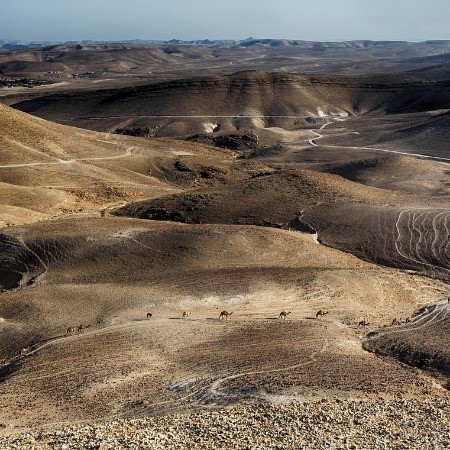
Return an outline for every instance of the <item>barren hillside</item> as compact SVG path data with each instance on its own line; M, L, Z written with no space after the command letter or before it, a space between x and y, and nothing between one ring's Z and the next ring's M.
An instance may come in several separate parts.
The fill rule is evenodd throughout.
M401 75L387 75L355 77L331 75L303 75L249 71L226 76L187 79L130 88L64 93L40 97L16 103L14 107L50 120L100 131L113 131L118 128L129 127L149 127L156 135L180 137L203 132L209 129L223 133L244 129L277 126L288 129L305 127L318 118L329 116L344 117L371 113L386 114L413 113L450 108L450 90L447 82L436 82L430 83Z
M411 71L418 77L429 77L430 68L435 70L434 76L441 77L442 65L448 61L449 41L401 42L378 41L320 42L267 39L249 39L242 41L225 41L191 42L175 41L156 43L145 45L130 42L120 43L89 43L49 45L42 47L18 50L0 49L1 70L4 75L35 75L54 71L65 76L87 71L101 74L105 77L122 75L143 76L153 75L176 76L178 72L185 75L192 75L200 71L212 74L217 73L230 73L237 70L259 69L266 70L281 70L293 72L336 73L358 74L371 73L391 73Z
M384 360L364 351L359 344L357 323L363 319L378 327L397 316L406 317L419 305L433 301L446 287L442 284L365 263L350 255L318 245L308 234L248 226L188 225L118 218L64 220L8 229L2 236L3 247L2 256L3 277L9 278L8 269L23 287L3 292L0 307L2 338L0 350L10 363L2 367L1 402L1 420L11 426L34 426L54 422L139 416L143 414L209 408L253 399L282 401L299 396L306 398L359 398L404 396L421 398L432 390L434 396L446 398L446 391L432 387L429 377L390 360ZM280 309L291 310L287 322L277 320ZM230 319L220 322L218 313L225 309L233 313ZM65 330L79 324L89 327L78 333ZM325 318L315 319L318 309L330 311ZM190 311L188 319L181 319L181 312ZM29 349L25 355L18 354L23 346Z
M174 163L179 160L180 155L199 171L204 170L220 170L228 165L232 159L230 153L212 149L189 143L175 143L165 140L144 141L136 138L99 133L53 124L0 105L0 181L2 188L0 192L0 226L15 224L59 216L63 214L99 214L101 210L111 206L123 204L132 199L158 196L178 191L178 187L168 181L163 171L164 167L173 168Z
M94 132L50 122L0 104L0 423L5 434L43 425L138 417L164 413L212 410L236 403L287 403L297 400L323 399L376 401L403 398L449 400L447 347L449 275L448 149L445 142L449 97L448 83L428 83L403 76L345 77L256 72L246 72L227 76L205 77L120 89L62 93L20 103L15 106L56 121L94 128ZM109 133L117 128L144 138ZM223 143L236 145L233 151L212 146ZM376 140L387 148L370 147ZM417 139L425 149L412 148ZM153 137L166 134L180 139Z

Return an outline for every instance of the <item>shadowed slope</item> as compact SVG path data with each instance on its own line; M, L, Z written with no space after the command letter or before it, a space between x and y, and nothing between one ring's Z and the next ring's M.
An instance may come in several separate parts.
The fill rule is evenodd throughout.
M438 304L430 305L421 309L408 325L400 327L393 327L386 330L382 329L374 331L364 342L364 348L377 353L396 358L405 363L413 366L438 370L448 376L450 375L450 354L446 339L450 330L450 323L449 316L450 306L444 295L444 300Z
M356 254L365 259L395 267L420 271L425 274L450 280L448 253L449 212L445 201L427 199L428 208L423 206L424 200L413 195L364 186L333 175L300 170L289 172L271 173L229 185L216 191L177 194L157 199L130 204L114 212L114 214L157 220L172 220L189 223L226 223L264 225L280 228L296 228L305 223L318 232L321 242Z
M450 116L447 109L435 110L430 106L430 111L419 113L382 116L378 117L369 116L352 118L345 123L341 123L339 127L328 128L329 133L325 135L319 144L326 146L360 148L368 147L374 149L389 149L408 153L435 156L440 158L444 161L450 162L449 131Z
M60 94L17 103L13 106L47 119L103 131L109 131L122 127L153 127L159 135L180 136L204 132L208 123L217 124L223 132L247 127L280 126L292 128L308 119L332 115L365 114L371 112L392 113L425 111L450 107L450 91L447 82L428 83L407 76L391 75L351 77L332 75L304 75L248 71L227 76L196 78L122 89Z
M450 212L448 207L431 207L408 205L401 206L389 205L369 205L356 204L352 205L338 205L339 214L330 215L328 209L320 206L306 213L305 220L318 231L322 242L337 248L354 253L360 257L382 264L417 271L426 275L450 281L450 255L448 251L449 244Z

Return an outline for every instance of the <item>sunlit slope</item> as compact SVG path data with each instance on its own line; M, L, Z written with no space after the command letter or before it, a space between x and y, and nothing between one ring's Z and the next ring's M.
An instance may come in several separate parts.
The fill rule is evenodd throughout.
M168 181L164 173L165 166L172 169L180 154L198 168L203 166L227 165L231 158L229 153L211 149L195 144L177 142L149 140L105 134L55 124L0 105L0 181L2 188L0 192L0 225L22 223L69 213L97 213L108 205L124 203L130 199L154 197L179 190Z

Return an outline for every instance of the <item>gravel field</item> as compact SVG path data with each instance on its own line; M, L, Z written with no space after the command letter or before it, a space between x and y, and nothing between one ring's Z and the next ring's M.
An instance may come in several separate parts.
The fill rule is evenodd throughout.
M65 450L86 449L114 450L131 449L322 449L435 449L450 448L450 402L404 400L392 401L333 401L323 400L316 402L296 402L284 405L243 405L220 411L214 411L198 414L165 416L113 421L101 424L81 425L45 430L39 430L14 436L0 438L1 450L20 449L32 450L57 449Z

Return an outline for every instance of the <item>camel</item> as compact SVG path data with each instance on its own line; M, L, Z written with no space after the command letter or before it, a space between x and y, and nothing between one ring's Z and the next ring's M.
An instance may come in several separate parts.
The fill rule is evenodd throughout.
M325 315L329 313L329 311L319 310L316 314L316 318L325 316Z
M0 365L7 363L6 362L6 358L1 358L0 361Z
M24 355L28 354L30 349L27 347L26 349L25 347L21 349L20 354L21 356L25 356Z
M397 318L394 318L392 321L391 325L394 325L401 324L401 320Z
M219 316L219 320L226 319L228 319L233 313L234 312L229 312L225 310L226 311L222 311Z
M66 334L69 334L74 333L78 331L78 327L72 326L67 328Z
M184 311L182 315L183 320L184 319L187 319L190 314L189 312L185 311Z
M149 318L150 318L154 315L150 312L148 312L146 317Z
M411 322L411 318L409 317L408 316L405 320L405 323L410 323Z
M90 327L90 325L86 325L80 324L77 328L77 332L81 333L84 329L86 329Z
M291 312L292 311L287 311L287 312L283 310L283 311L280 312L279 316L279 320L286 320L287 314L288 316Z
M369 324L369 322L368 322L364 319L358 322L358 326L368 326Z

